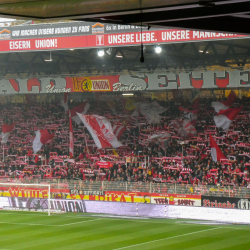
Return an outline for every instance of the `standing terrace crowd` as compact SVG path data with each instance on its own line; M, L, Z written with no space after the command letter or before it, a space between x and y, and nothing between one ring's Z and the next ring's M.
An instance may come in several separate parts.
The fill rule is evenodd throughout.
M212 99L200 99L199 110L195 127L198 133L192 137L182 138L172 122L182 118L183 114L179 109L180 105L173 101L161 102L161 106L169 108L162 115L160 124L148 124L146 118L140 115L137 123L126 123L126 129L120 139L124 146L118 149L97 149L89 133L83 124L78 125L73 122L74 140L74 158L69 160L69 119L59 102L46 103L18 104L8 103L0 106L0 124L6 124L16 123L7 143L1 146L0 179L11 179L16 178L28 181L32 179L52 179L106 181L137 182L157 182L208 185L226 185L250 187L250 178L249 174L250 166L250 99L243 97L235 102L235 106L243 105L243 109L227 132L215 127L213 118L215 112L211 105ZM95 114L107 117L114 124L124 124L123 120L131 115L131 111L127 111L118 99L115 116L105 101L99 102L90 101L90 108L87 114ZM52 143L43 146L37 155L33 155L32 144L37 129L47 129L55 135ZM213 136L227 159L217 163L212 161L209 142L209 133ZM164 132L172 134L165 147L154 141L148 143L144 141L151 135ZM81 103L71 101L70 108L75 107ZM190 102L186 102L181 105L185 107L190 106ZM106 161L110 167L105 166Z

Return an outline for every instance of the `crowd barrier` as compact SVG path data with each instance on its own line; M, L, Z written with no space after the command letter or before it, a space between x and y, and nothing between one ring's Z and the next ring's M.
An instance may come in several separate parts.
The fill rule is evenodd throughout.
M203 206L217 208L250 209L250 198L249 193L250 189L246 188L236 187L201 186L187 185L152 183L138 183L116 182L101 182L79 181L68 181L64 180L63 182L59 181L50 181L51 187L50 199L61 200L88 201L98 201L128 203L138 203L162 205L188 206L197 207ZM41 182L37 181L33 181L33 186L17 185L13 182L13 185L8 186L1 182L0 189L0 197L12 198L41 199L48 197L48 189L42 188L35 184L48 184L48 182Z
M54 194L66 192L70 194L77 193L88 194L92 192L94 194L98 191L104 192L105 191L119 191L134 192L157 193L165 193L187 195L205 195L209 196L230 197L250 198L250 188L237 186L229 186L207 185L194 185L190 184L168 183L139 182L134 182L94 181L70 180L63 179L63 180L58 179L50 180L33 179L29 180L23 180L23 183L36 184L50 184ZM6 182L15 184L15 182L22 183L21 179L13 179L9 178L7 179L2 179L0 185L0 197L1 195L1 189L2 183Z

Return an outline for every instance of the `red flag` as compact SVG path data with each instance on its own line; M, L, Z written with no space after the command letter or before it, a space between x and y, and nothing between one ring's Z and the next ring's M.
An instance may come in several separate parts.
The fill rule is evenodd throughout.
M84 115L77 113L79 117L86 127L92 136L93 139L95 143L98 148L106 148L110 147L115 148L122 146L122 145L117 139L113 132L113 130L111 124L107 118L101 116L93 115Z
M235 101L237 97L234 91L231 91L226 101L222 101L221 103L222 103L226 106L230 107Z
M214 108L217 113L221 111L219 110L225 110L230 108L230 107L235 101L237 97L234 91L231 91L226 101L220 101L212 102L212 105L210 106L214 107Z
M200 99L198 98L197 98L193 101L192 106L192 110L199 110Z
M43 144L49 143L53 140L54 134L50 134L47 129L43 129L45 130L39 130L35 132L36 134L36 136L33 142L33 150L35 154L41 149L42 145L45 145Z
M74 154L74 145L73 130L72 123L71 112L69 112L69 154L70 158L73 158Z
M228 130L231 124L236 117L242 109L244 107L239 107L241 108L232 108L225 110L220 110L220 111L214 118L214 122L215 120L216 127L221 128L225 130Z
M123 125L114 125L113 128L113 132L114 134L117 138L119 140L121 136L126 129Z
M87 102L89 101L85 101L85 102L78 106L70 110L72 119L79 125L81 123L81 119L78 117L77 113L82 114L86 114L90 106L91 105Z
M210 136L210 142L211 152L212 160L215 162L220 161L222 159L226 159L226 158L217 144L211 135L210 133L209 138Z
M61 101L61 104L65 110L66 113L69 109L68 105L69 93L64 93L64 95Z
M3 124L2 127L2 139L1 143L7 143L10 133L13 129L15 124L14 123L10 125L6 124Z
M35 157L35 162L36 164L39 160L39 158L37 154Z

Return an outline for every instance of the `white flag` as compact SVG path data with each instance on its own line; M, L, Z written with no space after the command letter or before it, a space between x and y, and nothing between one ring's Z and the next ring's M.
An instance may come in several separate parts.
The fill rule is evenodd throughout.
M95 143L98 148L110 148L108 147L117 148L123 145L117 140L117 139L113 132L113 130L111 124L107 118L101 116L95 115L85 115L77 113L77 114L88 130L92 136Z

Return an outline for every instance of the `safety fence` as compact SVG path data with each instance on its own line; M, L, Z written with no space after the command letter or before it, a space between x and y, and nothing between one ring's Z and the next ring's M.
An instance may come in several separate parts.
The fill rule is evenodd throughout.
M94 181L90 181L58 179L51 180L47 179L46 180L36 179L27 180L15 179L8 178L8 179L1 179L2 186L4 182L12 182L13 186L17 183L49 184L51 184L51 188L55 193L58 192L72 193L74 189L83 193L86 192L90 193L99 191L103 192L107 191L130 192L139 192L150 193L169 194L192 195L205 195L209 196L230 197L235 197L246 198L250 197L250 188L237 186L233 186L205 185L201 185L181 184L175 183L171 184L167 183L140 182L132 182Z

